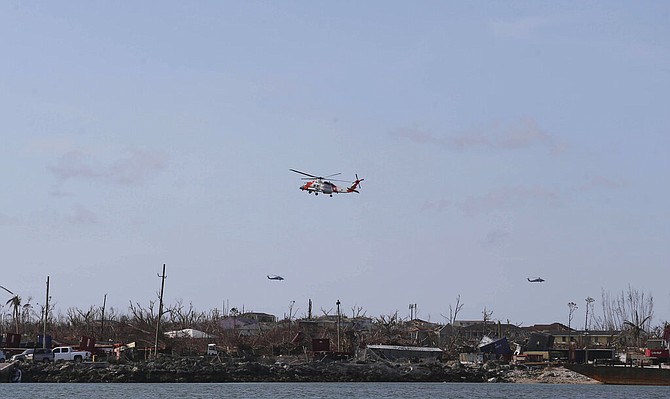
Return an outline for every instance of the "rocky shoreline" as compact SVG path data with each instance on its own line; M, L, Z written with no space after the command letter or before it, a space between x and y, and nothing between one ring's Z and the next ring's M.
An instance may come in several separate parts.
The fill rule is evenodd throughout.
M18 365L22 372L22 382L73 383L163 383L252 382L487 382L510 383L561 383L580 384L597 382L561 367L534 369L522 368L491 362L476 366L465 366L458 362L436 363L411 363L365 362L328 360L316 361L278 361L270 362L235 360L222 361L201 357L200 358L162 359L154 361L131 362L116 364L103 362L78 364L70 362L48 363L22 363Z

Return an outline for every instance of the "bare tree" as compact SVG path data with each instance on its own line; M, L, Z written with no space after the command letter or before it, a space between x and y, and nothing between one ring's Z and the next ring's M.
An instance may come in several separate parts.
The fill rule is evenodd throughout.
M567 304L569 308L568 327L568 345L570 345L571 341L571 322L573 318L574 313L578 307L576 303L572 301Z
M327 310L322 307L321 306L320 310L323 314L325 316L329 316L331 313L333 309L331 306L331 308Z
M296 301L292 300L289 302L288 309L289 311L287 316L285 317L288 319L289 325L290 326L292 320L295 316L298 310L296 308L294 312L295 302Z
M442 317L448 320L448 324L453 325L457 318L458 313L460 312L464 305L464 304L460 302L460 294L458 294L456 298L456 302L454 306L453 307L450 303L449 308L449 314L448 319L446 316L442 315Z
M355 305L351 308L352 312L352 318L365 317L366 313L362 307Z
M71 307L66 310L66 318L67 322L72 329L73 333L77 335L91 334L95 333L96 321L99 317L99 308L91 305L88 310L82 310L77 308Z
M458 314L461 310L463 308L464 304L460 302L460 294L457 294L456 301L455 305L449 304L449 316L440 315L447 320L448 325L444 327L449 332L446 334L446 341L442 344L451 355L456 351L456 345L460 338L461 329L453 325L457 319Z
M45 322L44 318L45 310L47 311L47 316L48 320L46 320L47 324L52 323L53 321L53 316L55 311L56 303L50 300L48 309L45 309L46 307L44 304L37 303L38 310L32 309L33 315L38 319L41 324Z
M377 333L382 336L376 338L382 340L386 343L396 343L399 338L400 334L400 323L397 312L393 314L389 315L381 315L375 319L374 324Z
M134 304L130 301L129 310L131 314L128 319L128 323L130 327L146 334L154 330L157 318L157 313L154 309L155 305L155 301L150 301L148 307L144 308L138 303Z
M483 315L483 322L482 335L486 335L486 330L487 322L491 320L493 313L493 311L491 311L487 310L486 306L485 306L482 313Z
M653 317L653 298L650 294L645 300L645 293L633 289L629 286L626 296L627 312L627 317L623 322L624 327L629 327L628 330L635 345L639 347L641 344L640 339L642 334L647 332L650 328L651 321Z
M170 314L169 315L168 323L173 325L175 329L191 328L196 325L202 322L206 317L204 313L196 311L192 303L189 303L187 310L183 304L183 300L179 299L175 304L166 306L164 313Z
M624 332L623 336L625 344L633 344L640 346L642 336L650 331L653 317L653 297L650 293L646 294L642 291L635 289L629 285L628 288L613 296L604 290L602 292L602 316L595 319L595 323L598 328L605 330L620 330Z

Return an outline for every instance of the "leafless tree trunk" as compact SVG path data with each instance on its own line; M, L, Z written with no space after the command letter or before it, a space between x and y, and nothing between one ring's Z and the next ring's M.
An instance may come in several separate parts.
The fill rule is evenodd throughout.
M449 316L447 317L443 315L441 316L444 318L448 320L448 324L453 325L457 318L457 316L460 311L464 305L464 304L460 302L460 294L458 294L456 298L456 302L454 306L453 307L450 303L449 308Z
M486 335L486 326L488 321L490 321L493 314L493 311L488 311L486 307L485 306L482 313L483 315L483 325L482 334L483 336Z
M460 337L460 328L454 326L454 324L457 319L458 314L461 310L463 308L464 304L460 302L460 294L457 294L456 301L455 305L449 305L449 316L441 315L443 318L447 319L448 323L448 327L445 326L445 328L449 328L450 333L448 335L446 342L443 344L448 352L451 353L456 351L456 344Z
M352 312L352 318L354 319L360 317L365 317L366 313L366 312L363 307L360 307L356 305L355 305L351 308Z

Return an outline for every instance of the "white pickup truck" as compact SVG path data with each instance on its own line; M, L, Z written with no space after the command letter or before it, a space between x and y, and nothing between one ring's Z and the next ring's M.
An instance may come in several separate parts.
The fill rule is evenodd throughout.
M87 351L82 351L76 350L70 346L61 346L53 349L54 361L71 361L80 362L91 359L91 353Z

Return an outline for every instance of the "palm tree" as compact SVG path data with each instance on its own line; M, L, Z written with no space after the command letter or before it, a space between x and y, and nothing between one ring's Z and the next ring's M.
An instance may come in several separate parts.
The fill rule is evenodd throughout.
M16 328L16 332L18 335L19 331L20 307L21 307L21 298L17 295L16 295L6 302L6 305L11 305L13 308L13 318L15 322Z
M652 315L648 315L642 319L636 310L633 315L634 316L632 321L626 320L622 323L626 326L630 327L632 335L635 340L636 345L639 347L640 345L640 339L641 333L646 332L644 329L645 324L652 318Z
M31 302L33 298L31 297L27 297L29 298L25 301L27 302L22 305L21 318L21 323L25 326L26 323L31 323L31 317L33 306L30 302Z

